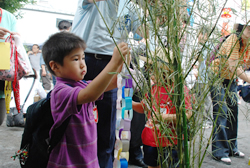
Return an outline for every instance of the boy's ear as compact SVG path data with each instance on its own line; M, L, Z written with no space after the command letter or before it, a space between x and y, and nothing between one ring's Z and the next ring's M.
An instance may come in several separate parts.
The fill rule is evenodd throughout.
M58 64L57 62L56 64L56 62L52 60L52 61L49 62L49 65L52 71L57 72L58 72L59 69Z

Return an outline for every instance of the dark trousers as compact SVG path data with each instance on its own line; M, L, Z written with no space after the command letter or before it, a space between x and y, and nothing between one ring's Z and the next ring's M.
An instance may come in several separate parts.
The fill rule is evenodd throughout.
M161 165L161 167L163 167L174 168L179 167L179 163L178 152L176 147L162 147L162 153L161 151L160 153L161 149L158 147L153 147L145 145L143 145L144 157L144 163L152 167L155 167Z
M117 88L112 90L104 93L104 95L103 100L97 101L96 102L97 107L98 111L99 119L97 126L98 144L98 156L100 168L111 168L113 167L113 163L114 157L113 153L115 141L115 137L116 115L116 106L117 92ZM87 67L87 73L84 78L84 80L92 80L103 70L110 60L108 59L97 59L93 56L91 56L87 54L85 54L85 59Z
M213 156L217 158L226 157L230 155L231 155L233 151L234 153L238 151L237 144L238 122L238 114L237 91L237 84L235 80L230 84L229 80L224 80L222 86L213 87L211 91L211 96L213 104L213 114L214 122L218 116L218 118L214 128L212 146L212 152Z
M136 112L137 111L133 111L133 118L131 122L131 127L130 132L131 130L131 136L129 152L129 161L133 161L143 159L143 157L141 147L142 145L141 134L145 126L146 121L145 118L145 114L141 114ZM136 102L140 102L141 101L140 98L138 91L137 93L135 93L132 99Z

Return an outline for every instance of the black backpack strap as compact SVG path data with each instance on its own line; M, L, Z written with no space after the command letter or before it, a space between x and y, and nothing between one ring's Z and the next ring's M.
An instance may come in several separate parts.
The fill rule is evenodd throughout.
M48 145L48 149L47 152L50 153L55 146L60 142L65 132L70 120L71 116L69 116L59 127L54 130L52 136L51 134L51 139L47 139L46 141L49 146Z
M50 153L51 153L52 149L60 142L66 130L70 120L71 116L69 116L59 127L54 130L52 134L50 139L48 139L50 138L46 139L46 144L47 142L48 146L47 152ZM47 99L49 99L51 94L51 91L50 91L47 96ZM66 84L69 86L72 86L68 84Z

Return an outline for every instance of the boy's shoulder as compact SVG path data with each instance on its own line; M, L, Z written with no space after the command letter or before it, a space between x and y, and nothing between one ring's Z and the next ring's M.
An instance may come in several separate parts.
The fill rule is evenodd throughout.
M85 80L79 81L75 81L68 79L57 78L57 81L55 86L53 90L60 90L64 88L72 88L72 89L76 87L85 88L91 81L92 80L86 81Z

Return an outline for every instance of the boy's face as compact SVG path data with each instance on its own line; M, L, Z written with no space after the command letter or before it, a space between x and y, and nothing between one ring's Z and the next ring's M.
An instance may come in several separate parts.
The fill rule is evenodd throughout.
M64 78L71 79L77 81L82 80L86 74L87 72L87 67L86 67L84 51L82 48L77 48L73 50L65 57L64 56L63 65L64 66L59 65L59 72L58 76Z

